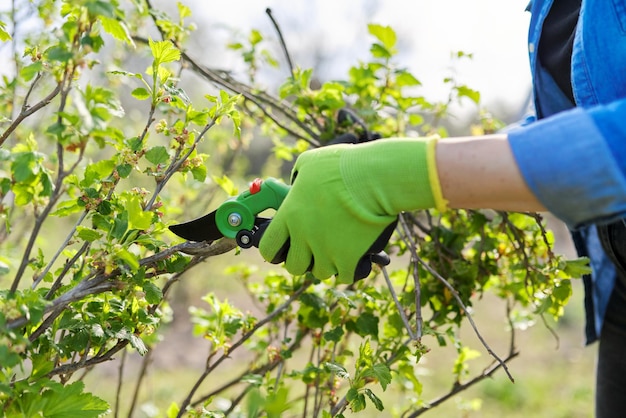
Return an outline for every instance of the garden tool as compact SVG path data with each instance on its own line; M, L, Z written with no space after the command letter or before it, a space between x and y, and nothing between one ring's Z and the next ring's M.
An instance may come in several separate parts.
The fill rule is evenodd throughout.
M290 186L274 178L256 179L250 184L249 188L238 195L223 202L216 210L196 219L179 224L172 225L168 228L178 236L187 240L200 242L205 241L211 242L224 237L236 240L238 246L244 249L258 246L262 236L272 219L259 216L261 212L271 209L277 210L289 192ZM389 257L383 250L394 230L397 223L393 222L373 244L358 264L355 275L355 280L361 279L369 275L371 271L371 263L382 265L389 265ZM348 133L338 136L327 144L352 143L365 142L380 138L364 129L362 134L358 136ZM339 122L347 120L364 127L357 117L347 111L343 110L339 113ZM271 262L278 265L285 260L289 247L288 242Z

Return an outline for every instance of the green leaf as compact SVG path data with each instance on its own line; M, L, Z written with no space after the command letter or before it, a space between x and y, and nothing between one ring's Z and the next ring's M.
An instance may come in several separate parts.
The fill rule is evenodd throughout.
M384 47L383 45L375 43L370 47L370 51L373 57L378 58L387 59L391 58L392 54L389 50Z
M121 260L133 271L137 271L140 266L137 256L136 256L124 248L120 248L115 254L117 258Z
M42 186L42 191L38 194L41 196L51 196L53 188L54 188L51 177L48 173L49 172L43 172L43 170L39 176L40 182Z
M213 176L212 178L215 183L219 186L230 196L234 196L238 195L238 190L230 178L225 175L221 177Z
M64 201L58 204L56 210L50 215L54 216L63 217L78 212L85 210L77 204L76 200L67 200L69 201Z
M116 169L118 174L121 178L126 178L131 174L133 166L129 164L120 164L122 165L118 165Z
M180 410L180 407L174 402L172 402L168 408L166 412L167 416L167 418L175 418L177 417Z
M204 126L207 124L208 120L208 113L207 111L203 111L189 110L187 113L187 120L189 123L193 123L199 126Z
M8 274L10 272L10 268L9 265L4 262L0 260L0 276ZM1 365L1 361L0 363Z
M111 236L116 239L120 240L126 232L128 228L129 224L128 219L128 212L124 212L116 216L113 224L113 228L111 230ZM104 226L104 223L101 225Z
M140 87L135 89L131 92L131 95L135 98L139 100L146 100L151 98L151 94L146 88Z
M11 35L5 30L6 25L4 22L0 22L0 42L3 42L8 41L12 39Z
M324 300L319 296L310 292L308 292L303 294L300 298L300 302L305 305L309 306L317 310L326 309L326 305Z
M183 89L179 87L175 87L170 85L164 85L163 87L165 91L171 95L173 97L178 97L182 99L185 104L187 104L191 103L191 100Z
M57 61L65 63L69 61L73 57L73 53L64 47L60 46L52 47L46 51L47 58L51 61Z
M126 25L123 21L118 20L114 18L103 16L98 17L100 21L104 30L118 40L123 41L132 46L135 45L133 41L129 31Z
M288 400L288 391L287 387L281 386L279 389L269 393L265 400L264 410L267 414L267 418L280 418L284 416L283 412L287 411L291 406Z
M378 328L379 318L368 312L364 312L357 318L356 325L356 330L359 335L363 336L370 335L376 338L378 335Z
M60 384L50 384L50 389L44 391L41 396L41 400L43 416L50 418L95 418L109 412L109 407L107 403L101 399L89 393L83 393L84 385L80 380L71 384L64 386Z
M265 397L263 396L258 388L254 388L250 390L246 396L246 416L252 418L259 417L265 403Z
M130 227L132 229L146 230L152 225L153 213L144 211L141 205L141 200L139 196L131 196L127 202L127 206L128 216Z
M562 280L560 284L556 287L554 289L552 293L553 298L564 306L572 295L572 288L570 280Z
M111 2L107 0L88 0L85 2L85 6L91 16L106 17L113 18L115 14L115 3Z
M113 172L116 166L115 161L111 160L102 160L95 163L89 164L85 170L84 178L79 185L86 187L93 185L95 183L99 183L103 180L109 177Z
M44 376L52 370L54 369L54 365L46 355L34 355L32 358L32 367L31 378L39 378Z
M104 41L101 36L97 35L95 36L83 36L81 40L81 45L86 46L90 46L93 50L94 52L98 52L102 47L104 45Z
M581 257L576 259L562 261L560 264L560 267L568 277L573 278L580 278L586 274L591 274L591 268L589 264L589 258L585 257Z
M240 382L245 383L247 383L256 386L261 386L264 380L262 375L256 374L245 374L240 380Z
M20 70L20 74L21 78L25 81L29 81L35 77L43 68L43 64L41 61L37 61L25 67L24 67Z
M196 181L203 182L206 180L207 173L207 169L205 165L201 164L192 168L191 171L193 177Z
M399 87L410 86L416 86L421 85L421 82L414 76L410 73L406 71L401 71L396 77L396 83Z
M346 395L346 400L350 403L350 407L353 412L357 412L362 410L366 408L365 397L363 394L358 392L358 390L354 388L350 388Z
M23 182L28 181L34 178L35 174L35 163L36 161L34 153L30 152L21 153L16 157L11 165L11 169L13 177L16 182Z
M162 290L158 286L151 282L145 282L142 286L146 296L146 301L151 304L157 304L162 300L163 296Z
M182 2L177 2L177 6L179 14L179 16L181 20L192 15L191 9L187 6L181 3Z
M0 364L2 364L3 368L9 368L13 367L17 365L22 361L19 354L11 350L10 348L3 344L4 345L0 345Z
M326 370L336 374L339 377L345 379L350 379L350 375L345 368L341 365L337 363L329 362L324 362L324 367Z
M474 103L478 104L480 100L480 92L463 85L456 87L458 97L466 97L473 101Z
M323 334L325 340L331 342L339 342L344 334L343 327L340 325L331 330L324 333L324 336Z
M180 51L174 47L170 41L158 41L156 42L149 38L149 43L155 63L157 66L163 63L171 62L176 61L180 59Z
M383 363L379 363L370 368L366 369L363 373L363 377L371 377L377 379L384 391L387 387L392 379L391 373L389 367Z
M32 192L33 188L27 185L19 184L15 184L12 190L15 195L15 204L18 206L23 206L27 205L33 201L34 195Z
M164 146L155 146L148 150L145 155L146 159L155 165L162 164L169 160L169 156L167 150Z
M129 340L131 345L139 354L143 356L144 355L148 352L148 350L143 341L140 337L134 334L130 334Z
M395 47L397 39L395 31L389 26L385 26L376 24L369 24L368 29L369 33L374 36L380 41L386 49L391 51Z
M100 238L102 235L101 233L93 229L81 226L77 226L77 236L82 239L89 242L92 242Z
M258 30L254 29L252 29L249 36L249 40L250 44L254 46L263 40L263 36L262 35Z
M366 388L364 391L365 393L375 406L377 410L382 411L384 410L384 406L382 402L370 389Z

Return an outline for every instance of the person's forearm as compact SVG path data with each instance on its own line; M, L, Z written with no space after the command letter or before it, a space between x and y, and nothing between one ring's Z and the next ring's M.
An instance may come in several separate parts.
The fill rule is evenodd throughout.
M531 192L520 173L510 148L505 134L477 137L451 138L442 139L437 143L436 154L437 169L443 197L447 200L449 208L480 209L490 209L510 211L542 211L546 210Z

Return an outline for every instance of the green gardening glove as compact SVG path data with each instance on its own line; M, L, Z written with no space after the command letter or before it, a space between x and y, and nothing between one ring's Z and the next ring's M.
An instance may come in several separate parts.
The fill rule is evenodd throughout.
M339 283L353 283L355 276L355 270L359 261L386 228L395 221L398 214L403 211L433 208L444 209L446 205L441 194L435 161L435 147L437 138L402 138L385 139L359 144L339 144L307 151L298 158L292 173L292 186L261 239L259 246L260 253L268 261L276 260L282 249L288 248L284 267L292 274L299 275L309 271L317 278L323 280L335 275Z

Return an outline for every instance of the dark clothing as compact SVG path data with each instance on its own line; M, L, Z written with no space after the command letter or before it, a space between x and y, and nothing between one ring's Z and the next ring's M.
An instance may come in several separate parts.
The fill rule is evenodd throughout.
M542 33L538 49L539 59L541 63L552 76L559 87L570 100L572 104L575 104L571 82L571 60L573 44L581 5L581 0L563 0L554 2L544 22Z
M626 306L626 224L623 220L609 225L599 227L598 232L603 248L616 266L617 278L607 309L603 326L600 334L596 380L596 418L622 418L626 409Z

